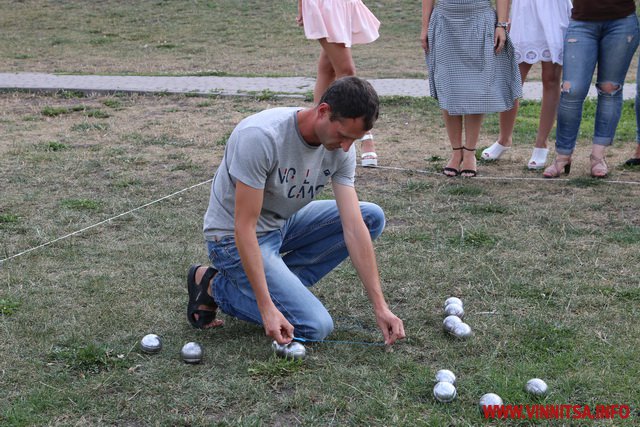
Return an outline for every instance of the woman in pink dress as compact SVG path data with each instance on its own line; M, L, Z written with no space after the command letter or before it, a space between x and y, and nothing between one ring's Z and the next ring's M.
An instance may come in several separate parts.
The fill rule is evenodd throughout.
M325 91L332 82L340 77L356 75L356 70L351 51L351 45L370 43L379 37L378 31L380 23L367 7L359 0L298 0L298 14L296 18L298 25L304 27L306 39L318 40L322 48L317 67L317 78L314 90L314 102L318 102ZM377 158L371 133L367 133L362 139L362 166L371 167L377 166Z

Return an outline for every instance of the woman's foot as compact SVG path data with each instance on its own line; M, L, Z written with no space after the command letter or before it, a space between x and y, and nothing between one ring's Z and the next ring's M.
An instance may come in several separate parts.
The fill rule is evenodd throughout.
M460 175L463 177L473 177L477 176L477 166L475 154L476 150L475 148L471 149L472 148L463 147L463 157L461 167Z
M375 151L375 147L372 134L368 131L363 137L360 141L361 141L361 152L362 150L361 159L361 165L364 167L377 167L377 161L378 157Z
M485 160L498 160L502 155L505 152L511 148L511 146L504 146L497 141L489 147L482 151L481 157Z
M533 170L538 170L544 168L549 150L546 148L541 148L535 147L533 150L532 155L527 165L528 169Z
M457 147L452 149L453 153L451 158L445 167L443 168L442 173L447 176L452 177L458 176L461 173L459 168L463 158L463 154L462 153L463 147Z
M571 166L571 155L557 155L552 164L542 173L545 178L558 178L562 174L563 170L565 174L569 174Z
M605 157L597 157L592 154L590 155L591 169L591 176L595 178L604 178L608 176L608 167L604 158Z

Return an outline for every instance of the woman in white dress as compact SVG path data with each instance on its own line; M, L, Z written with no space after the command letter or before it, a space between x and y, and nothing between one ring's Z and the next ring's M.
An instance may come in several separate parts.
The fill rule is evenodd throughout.
M514 46L522 80L524 82L533 64L541 61L543 93L539 125L532 155L527 165L529 169L540 169L544 168L548 152L547 139L554 124L560 96L563 55L563 40L570 19L572 5L571 0L512 0L510 36ZM497 141L481 153L484 160L496 160L512 146L512 136L518 109L517 102L513 109L500 114L500 133Z

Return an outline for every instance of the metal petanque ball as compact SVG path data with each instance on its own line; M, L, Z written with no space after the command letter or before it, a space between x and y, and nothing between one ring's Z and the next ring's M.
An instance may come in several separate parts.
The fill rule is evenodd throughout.
M152 354L157 353L161 350L162 346L162 342L160 337L155 334L147 334L141 339L140 343L140 347L142 351Z
M272 348L278 357L296 360L300 360L305 358L306 354L306 349L303 344L299 342L293 341L291 343L283 345L278 344L277 341L272 341Z
M303 344L294 341L287 345L285 352L285 358L296 360L300 360L305 358L306 354L306 349Z
M184 362L190 364L196 364L202 361L203 354L203 350L200 344L193 342L188 342L182 347L181 352L181 356Z
M451 315L446 317L443 321L443 329L448 332L452 332L456 324L462 323L462 321L459 317L454 315Z
M451 402L456 398L457 394L456 388L452 383L446 382L439 382L435 384L433 391L434 398L439 402L443 403L447 403Z
M444 307L445 307L451 304L456 304L461 306L462 308L464 305L461 299L456 297L450 297L445 300Z
M533 378L526 383L525 387L525 391L531 394L539 396L545 395L548 389L547 383L541 379L537 378Z
M463 322L455 324L453 329L450 333L455 337L461 339L465 339L470 338L473 334L473 333L469 325Z
M464 315L464 310L462 305L456 304L449 304L444 308L444 312L445 316L455 315L456 316L462 319Z
M442 369L437 372L435 376L436 382L447 382L452 384L455 385L456 379L456 378L455 374L451 371L446 369Z
M501 397L494 393L487 393L481 397L479 402L480 408L480 410L482 410L484 406L488 406L503 405L503 401Z
M280 345L275 339L272 343L272 348L275 354L279 357L285 357L286 344L284 345Z

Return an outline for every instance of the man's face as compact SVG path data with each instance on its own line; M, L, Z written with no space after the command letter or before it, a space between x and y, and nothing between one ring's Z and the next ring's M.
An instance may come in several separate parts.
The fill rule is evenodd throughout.
M365 133L364 126L364 122L362 117L356 118L343 118L330 121L331 112L327 105L327 110L321 110L317 125L316 132L321 144L329 151L340 149L347 152L355 140L363 137Z

